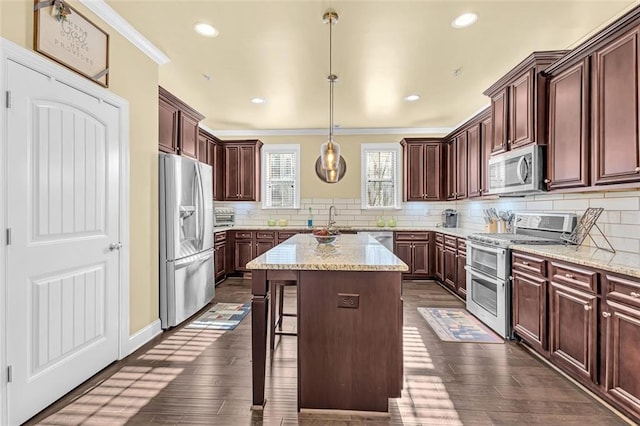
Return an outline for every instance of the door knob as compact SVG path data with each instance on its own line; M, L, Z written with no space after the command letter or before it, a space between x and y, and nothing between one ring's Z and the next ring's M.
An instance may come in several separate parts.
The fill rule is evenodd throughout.
M109 246L109 250L112 251L118 250L122 247L122 243L118 242L114 243L111 243Z

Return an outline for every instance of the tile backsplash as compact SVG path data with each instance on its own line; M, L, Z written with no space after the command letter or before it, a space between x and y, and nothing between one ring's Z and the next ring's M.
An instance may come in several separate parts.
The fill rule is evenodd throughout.
M435 226L441 223L443 209L452 208L459 212L458 219L459 226L475 231L484 232L483 209L492 207L499 210L555 212L571 212L581 215L587 207L603 207L605 210L597 223L617 251L640 253L640 190L620 192L600 192L560 194L550 193L520 198L501 198L486 200L466 200L454 202L417 202L403 203L400 210L362 210L360 199L332 198L301 199L301 209L262 209L260 202L217 202L216 207L225 206L235 207L236 213L236 226L266 225L268 219L287 219L289 226L306 226L309 206L312 208L314 226L327 224L329 207L333 204L336 208L336 223L340 226L375 226L378 218L383 217L385 221L395 217L398 227ZM596 236L598 231L593 231L592 235ZM588 238L584 244L590 243Z

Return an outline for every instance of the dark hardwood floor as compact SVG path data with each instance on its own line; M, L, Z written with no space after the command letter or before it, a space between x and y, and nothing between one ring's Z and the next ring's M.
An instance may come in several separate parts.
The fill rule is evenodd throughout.
M166 333L122 361L111 366L32 419L27 424L57 425L178 424L223 425L398 425L506 425L529 424L552 425L623 425L627 423L515 343L497 344L455 343L441 341L417 311L417 307L460 307L464 304L434 282L408 282L404 283L404 386L402 398L390 400L390 418L321 414L298 414L296 406L296 337L278 336L273 356L267 362L266 394L267 402L264 411L251 411L251 368L250 345L251 323L249 316L233 331L204 330L181 327ZM250 298L250 280L229 279L217 287L215 302L248 302ZM287 288L285 310L295 309L295 288ZM295 318L286 318L284 327L293 329Z

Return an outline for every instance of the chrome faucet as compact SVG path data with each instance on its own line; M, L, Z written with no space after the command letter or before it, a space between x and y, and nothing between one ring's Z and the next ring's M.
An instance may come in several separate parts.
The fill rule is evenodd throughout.
M336 223L332 216L332 209L336 217L338 215L335 213L336 207L333 205L331 205L329 209L329 213L328 226L326 227L330 228Z

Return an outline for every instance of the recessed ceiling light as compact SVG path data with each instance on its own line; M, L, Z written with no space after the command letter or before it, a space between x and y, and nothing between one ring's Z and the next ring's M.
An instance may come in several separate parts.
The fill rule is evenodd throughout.
M413 95L409 95L405 97L404 96L404 100L410 102L416 101L420 99L420 96L415 94L411 94Z
M251 102L255 104L262 104L266 103L266 100L262 98L256 97L252 98L251 97Z
M474 13L465 13L455 18L451 23L452 28L464 28L469 26L473 24L477 21L478 15Z
M203 23L198 23L194 25L194 30L199 34L206 37L215 37L219 34L218 30L209 24Z

